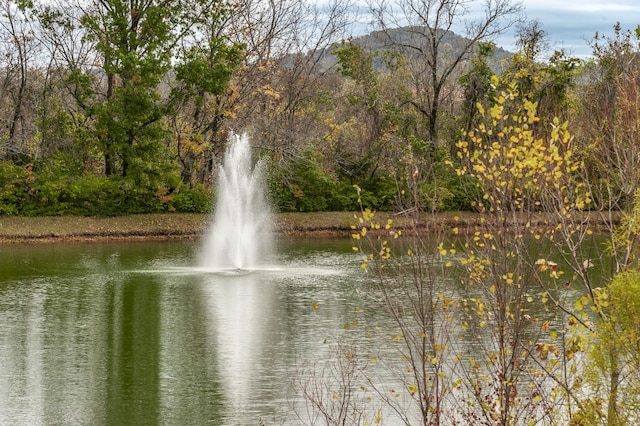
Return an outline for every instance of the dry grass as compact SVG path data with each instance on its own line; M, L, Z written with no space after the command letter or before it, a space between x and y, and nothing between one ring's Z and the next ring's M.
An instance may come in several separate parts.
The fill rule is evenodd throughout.
M166 238L191 236L200 234L205 227L208 219L207 215L165 214L147 214L118 217L80 217L70 216L48 217L0 217L0 239L4 241L22 241L29 240L44 241L64 239L70 240L140 238L164 237Z
M49 217L22 217L0 216L0 242L46 242L64 240L145 239L158 239L200 237L211 219L210 215L196 214L146 214L117 217L77 217L71 216ZM350 235L352 231L351 226L358 223L352 212L317 212L313 213L282 213L274 216L275 232L284 235ZM471 228L478 223L479 216L470 212L449 212L437 214L419 225L426 229L428 223L435 223L447 227ZM392 218L396 228L406 228L411 226L408 216L379 212L376 216L377 223L385 223L388 218Z
M0 242L47 242L63 240L145 239L198 237L204 232L211 219L210 215L194 214L145 214L117 217L79 217L71 216L49 217L24 217L0 216ZM276 232L287 235L296 234L331 234L348 233L354 221L352 212L323 212L321 213L288 213L276 215L274 219Z
M45 242L65 240L133 239L174 238L198 237L204 232L211 218L207 215L197 214L146 214L117 217L80 217L70 216L48 217L24 217L0 216L0 242ZM349 235L352 231L351 226L357 223L353 212L317 212L313 213L282 213L274 216L275 232L285 235ZM390 216L399 227L408 226L408 219L382 212L377 214L376 220L383 224ZM453 221L453 214L444 214L440 216L443 222Z

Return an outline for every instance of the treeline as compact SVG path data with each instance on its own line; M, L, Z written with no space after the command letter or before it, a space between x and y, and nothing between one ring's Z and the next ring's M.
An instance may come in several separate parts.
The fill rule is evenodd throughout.
M491 4L479 21L465 9L444 13L436 5L406 0L405 17L379 3L359 12L349 0L322 3L287 0L268 2L210 0L134 1L108 0L59 0L43 2L5 0L0 10L0 88L3 102L0 111L0 215L109 215L163 211L204 212L210 209L217 171L230 131L249 133L257 155L266 160L270 195L276 209L283 211L349 210L363 206L378 210L452 210L473 208L475 182L455 172L459 163L457 142L482 124L481 108L490 106L503 87L510 87L537 106L536 137L546 138L555 131L554 117L568 122L576 141L573 146L596 177L593 197L608 204L629 201L638 180L634 152L637 133L638 33L615 27L610 38L594 37L592 60L578 60L561 51L548 52L545 32L538 23L521 21L519 3L503 0ZM518 25L519 51L498 63L491 38L513 25ZM368 37L350 38L358 21L376 22Z

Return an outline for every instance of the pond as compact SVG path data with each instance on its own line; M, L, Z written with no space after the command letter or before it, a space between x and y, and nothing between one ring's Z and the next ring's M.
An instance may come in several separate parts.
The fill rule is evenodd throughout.
M270 261L275 267L258 272L206 273L193 268L200 244L196 241L83 243L32 245L0 245L0 424L205 424L224 425L277 424L287 416L295 397L291 384L304 364L331 356L325 343L351 321L362 303L358 290L364 280L358 257L352 252L350 239L281 240L277 256Z
M369 364L358 380L347 387L359 389L370 378L415 417L415 401L399 398L394 389L410 389L412 374L398 355L398 327L373 300L371 283L361 268L361 256L353 252L351 238L291 239L280 240L265 266L256 271L195 268L202 250L200 241L124 242L0 245L0 424L175 425L299 425L295 415L309 408L295 387L319 372L318 382L345 379L331 375L353 354L345 351L336 358L336 342ZM452 345L452 352L468 356L482 354L493 344L488 329L460 326L459 319L435 324L443 344ZM470 297L453 276L437 276L445 298ZM403 424L390 411L383 405L385 425ZM573 300L580 292L576 285L564 290L564 296ZM526 316L541 317L546 314L533 303ZM524 332L534 336L541 327L534 320ZM459 368L450 356L443 368ZM367 403L368 416L380 406ZM544 247L536 247L536 254L549 251ZM562 330L564 320L552 326ZM321 396L331 401L331 393Z

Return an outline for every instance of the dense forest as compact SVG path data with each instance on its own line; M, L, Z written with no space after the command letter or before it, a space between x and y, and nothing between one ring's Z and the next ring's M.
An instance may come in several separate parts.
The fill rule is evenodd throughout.
M593 57L583 61L561 51L549 52L546 34L540 22L524 20L519 2L503 0L491 2L484 14L473 15L465 8L436 9L439 2L402 1L398 10L374 1L359 10L348 0L321 3L280 0L269 1L179 0L174 1L70 0L39 1L5 0L0 11L0 84L3 102L0 111L0 215L109 215L151 212L202 212L210 210L216 174L230 132L247 132L257 153L267 164L270 195L277 211L354 210L361 205L379 210L456 210L472 208L474 180L455 171L460 164L459 141L487 121L479 111L492 105L503 88L513 88L521 99L534 102L539 119L534 126L535 137L545 138L555 131L554 117L572 130L572 150L582 157L598 202L612 204L628 201L636 189L638 114L637 100L639 33L612 25L611 36L593 36ZM518 29L518 52L506 53L491 41L511 26ZM367 32L361 22L370 22Z

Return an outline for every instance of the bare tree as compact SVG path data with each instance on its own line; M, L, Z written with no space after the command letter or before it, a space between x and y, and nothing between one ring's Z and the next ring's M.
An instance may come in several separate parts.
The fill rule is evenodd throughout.
M315 102L329 69L324 61L333 44L348 35L352 19L353 2L349 0L335 0L321 5L310 1L272 0L268 2L247 1L243 2L234 17L234 35L236 41L245 43L247 47L245 69L238 77L236 84L240 91L238 95L238 124L256 133L269 149L295 155L297 142L306 139L300 132L313 129L311 121L304 121L304 107Z
M33 28L26 15L21 11L16 3L10 0L5 0L0 5L0 25L3 60L2 69L4 73L0 95L3 100L10 100L7 106L6 117L3 117L5 135L0 145L0 155L14 160L21 154L30 154L28 147L28 142L35 132L34 127L29 125L27 115L30 79L34 75L29 68L33 66L34 56L38 49L38 43L34 36Z
M88 126L89 117L83 111L88 107L91 94L99 91L100 81L96 68L99 61L94 41L89 40L81 28L82 5L74 0L57 0L43 4L39 4L28 11L29 15L35 26L34 36L41 47L40 61L43 68L43 83L41 89L39 115L39 126L40 150L44 155L72 149L78 157L78 146L74 144L73 129L84 128ZM88 91L88 80L94 86Z
M315 425L322 424L330 426L372 424L379 423L375 418L380 416L378 407L372 408L369 395L362 383L366 383L365 367L358 357L358 348L354 346L346 346L338 342L331 346L331 361L326 363L319 362L312 365L305 365L298 375L293 384L296 394L301 397L301 401L294 401L292 411L297 423L303 425Z
M437 144L439 127L438 122L442 111L441 104L444 98L451 95L459 72L474 53L479 43L489 41L502 33L519 20L522 7L521 2L516 0L490 0L486 1L466 0L369 0L369 6L374 18L374 23L380 30L390 46L400 50L406 57L410 75L407 103L411 104L427 121L427 136L433 145ZM463 39L460 45L455 46L451 44L451 34L454 30L462 33Z

